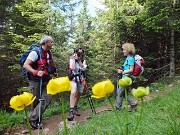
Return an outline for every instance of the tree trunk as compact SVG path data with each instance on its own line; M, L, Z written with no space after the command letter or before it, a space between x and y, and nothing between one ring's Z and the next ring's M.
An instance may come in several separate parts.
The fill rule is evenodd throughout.
M175 69L174 56L175 52L174 51L174 30L172 30L171 33L171 41L170 54L170 73L169 77L172 78L174 78L175 74Z
M172 29L171 32L171 38L170 53L170 73L169 77L172 78L174 78L175 74L175 65L174 58L175 54L174 47L174 29ZM173 9L174 11L176 0L173 0L172 13L172 18L174 18L173 15L174 17Z

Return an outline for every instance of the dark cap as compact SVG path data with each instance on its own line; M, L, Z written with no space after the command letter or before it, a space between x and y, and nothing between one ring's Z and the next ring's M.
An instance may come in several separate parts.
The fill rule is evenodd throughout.
M82 50L83 54L84 52L84 51L81 47L77 47L74 49L74 53L76 53L80 50Z

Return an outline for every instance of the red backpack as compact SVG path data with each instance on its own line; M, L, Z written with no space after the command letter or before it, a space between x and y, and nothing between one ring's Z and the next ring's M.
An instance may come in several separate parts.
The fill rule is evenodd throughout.
M145 64L144 60L140 55L136 54L134 57L135 61L134 68L132 75L133 76L137 77L137 76L141 75L144 71L144 62Z

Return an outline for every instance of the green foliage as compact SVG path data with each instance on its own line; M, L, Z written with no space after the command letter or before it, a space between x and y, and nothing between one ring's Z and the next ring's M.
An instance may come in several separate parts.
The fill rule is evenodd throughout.
M151 90L157 91L162 90L168 89L166 88L170 86L166 86L169 85L171 86L172 85L171 82L173 79L170 81L169 78L165 77L161 79L156 81L156 82L151 83L150 86L153 88Z
M17 111L13 113L9 113L5 111L1 110L0 111L0 118L1 122L0 127L0 131L2 131L7 128L12 127L16 127L20 125L18 124L23 124L25 121L23 119L25 115L23 115L25 114L19 111Z
M17 92L21 93L26 92L30 92L29 87L21 87L17 89Z
M115 69L121 67L122 63L124 60L121 50L121 44L125 42L131 42L135 44L138 53L145 57L146 66L146 71L148 75L154 72L153 70L159 66L160 60L154 61L159 57L169 54L170 42L170 31L175 29L175 57L177 70L179 67L177 63L179 63L179 38L178 38L180 27L179 21L180 15L179 1L177 0L174 7L172 5L174 1L168 0L145 0L147 1L139 0L118 0L104 1L104 3L107 7L106 10L99 10L97 13L98 16L94 18L90 17L87 8L87 1L83 0L83 8L77 19L74 11L79 2L71 5L70 0L61 1L53 0L50 6L46 0L35 0L27 1L23 0L13 1L9 0L7 1L1 1L1 14L0 29L1 43L0 47L1 77L2 81L10 79L17 79L18 81L11 81L13 85L12 88L8 88L12 91L16 91L20 85L24 86L25 84L21 83L20 72L18 65L19 55L33 43L38 43L42 35L47 34L55 38L55 45L53 50L54 61L56 65L59 76L66 76L67 58L73 51L72 51L75 46L82 46L85 50L85 58L89 67L87 71L88 77L88 84L90 88L97 82L108 78L115 81L116 74ZM151 85L153 88L158 89L164 88L156 83ZM9 89L6 87L2 87L2 90ZM17 82L20 83L17 87ZM8 79L3 77L9 77Z
M66 38L68 34L63 26L65 25L65 22L64 17L58 10L51 7L47 1L43 0L35 0L31 1L19 1L12 9L11 13L14 13L16 17L12 17L12 29L8 32L8 36L11 37L12 41L10 46L19 51L13 54L17 61L19 61L19 58L20 54L29 48L30 45L34 43L39 44L39 41L42 36L46 34L51 35L54 39L56 44L55 47L56 51L55 52L55 56L54 60L57 66L60 70L63 69L63 75L66 74L66 63L64 63L64 59L68 59L67 58L68 55L66 53L68 49L65 43L67 39ZM21 70L19 66L15 64L8 67L12 69L12 70L17 69ZM62 62L62 63L59 63L59 58L61 58ZM62 45L64 44L65 46ZM60 64L61 66L58 65Z
M8 43L5 47L11 47L17 51L13 56L18 60L20 54L29 47L32 43L38 43L42 35L47 34L53 36L55 40L54 57L60 77L66 75L67 61L67 57L72 53L72 49L76 46L82 46L85 50L85 57L89 66L88 75L89 85L91 86L96 82L107 78L114 79L115 73L115 69L121 67L122 63L124 60L121 50L121 44L125 42L131 42L135 44L138 53L147 58L146 60L149 63L145 66L149 69L155 68L154 65L148 65L151 61L151 59L156 58L159 53L163 55L168 52L169 41L170 31L173 27L177 33L179 29L179 2L177 1L174 8L172 8L172 1L155 0L149 1L134 0L130 1L126 0L122 1L122 0L105 1L106 10L97 11L98 16L94 18L90 17L87 7L87 0L82 0L82 9L76 19L74 10L81 4L79 2L74 3L74 7L66 0L63 4L59 1L53 0L51 4L44 0L35 0L31 1L17 1L15 5L11 5L11 10L9 10L9 15L11 22L6 23L11 29L6 30L6 38L3 34L3 39L8 39L9 46ZM9 65L13 69L18 69L17 65ZM150 73L150 70L147 72Z
M58 102L59 101L54 101L51 106L49 106L43 115L43 117L46 117L44 118L49 117L56 115L62 115L61 102L60 101ZM68 110L68 104L66 104L65 109L67 112Z
M163 0L158 1L154 0L155 1L150 1L146 2L145 7L148 7L144 9L147 11L143 12L144 14L145 12L145 21L143 23L145 27L145 29L149 31L150 30L154 30L155 32L159 32L166 28L168 28L169 23L171 14L171 3L172 5L171 1L161 1ZM168 5L170 6L167 6ZM165 26L167 27L164 27Z

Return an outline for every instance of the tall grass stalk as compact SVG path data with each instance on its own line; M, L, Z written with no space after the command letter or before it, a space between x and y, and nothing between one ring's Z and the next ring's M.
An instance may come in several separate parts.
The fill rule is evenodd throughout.
M66 135L68 134L66 122L66 118L64 106L64 95L62 91L61 95L62 105L62 112L64 124L64 128L65 134Z
M122 135L123 135L123 131L121 121L120 123L120 119L117 113L117 111L116 111L114 106L109 96L107 97L110 103L113 110L115 114L116 119L118 123L120 130L122 133Z
M29 118L28 117L26 108L24 109L26 118L26 122L29 132L30 135L32 135L31 128L30 127Z
M140 117L139 115L138 120L134 130L133 135L135 135L136 132L140 123L142 117L144 105L144 101L142 97L141 99L141 106Z
M126 131L126 135L128 135L129 131L128 132L129 128L128 125L129 127L129 120L128 107L128 99L127 101L128 98L127 91L126 87L124 90L125 92L125 99L126 109L125 113L126 119L126 126L125 124Z

